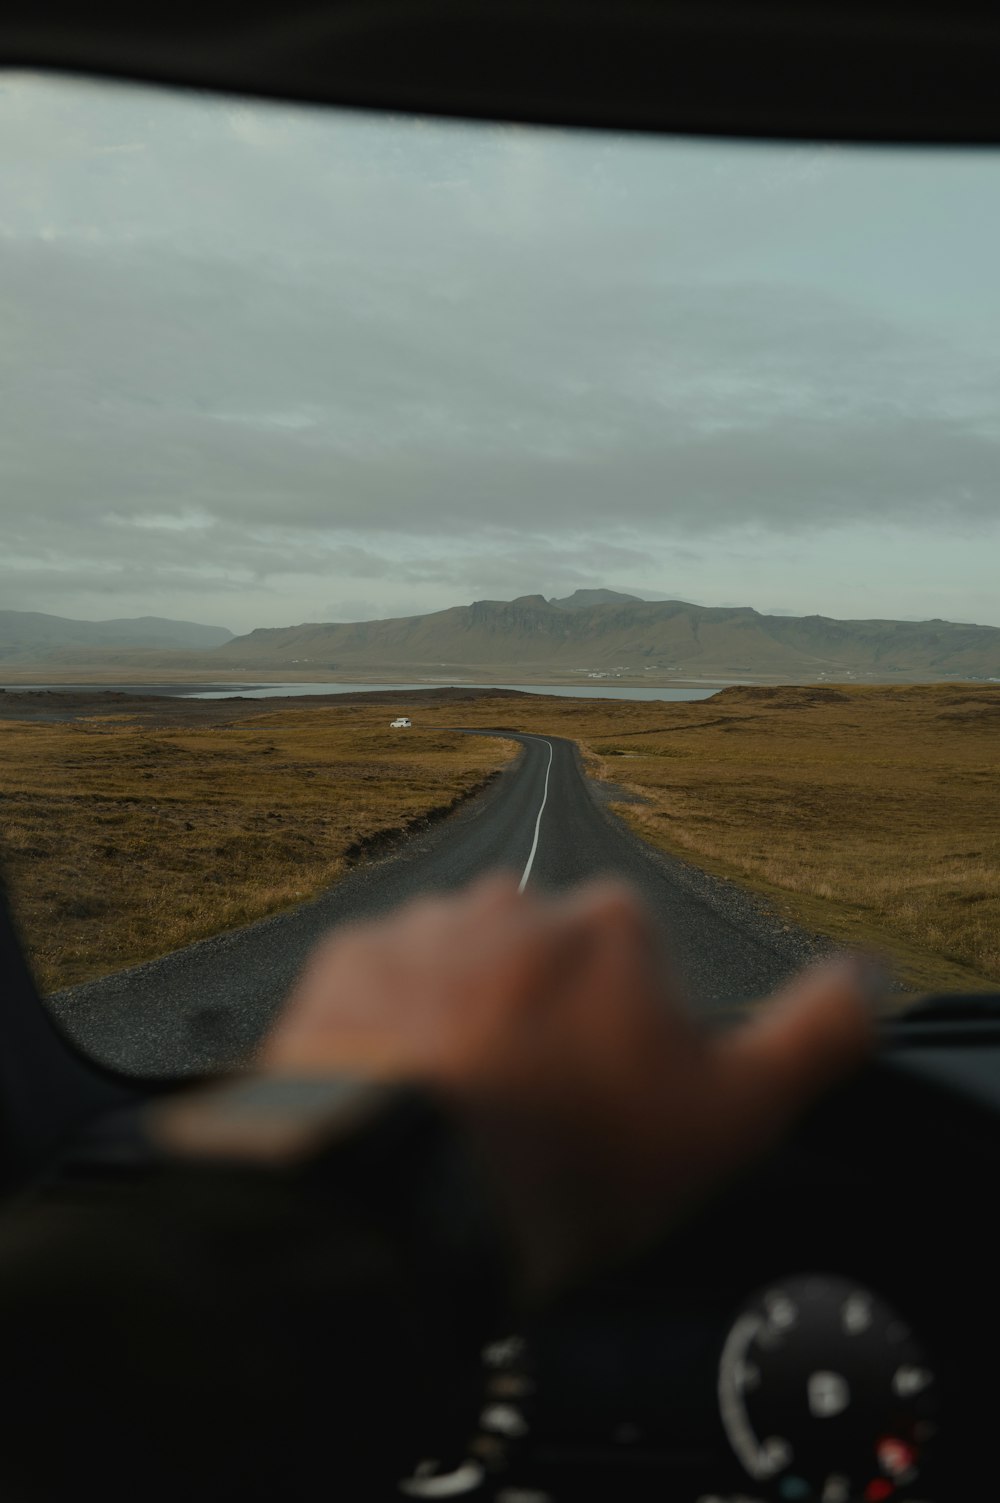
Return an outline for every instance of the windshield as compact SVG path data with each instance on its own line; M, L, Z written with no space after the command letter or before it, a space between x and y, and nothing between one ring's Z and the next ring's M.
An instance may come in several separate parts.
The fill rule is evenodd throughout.
M320 932L497 866L552 891L600 871L626 876L654 909L695 1006L716 1015L752 1002L808 959L848 944L875 950L892 964L899 1006L921 991L1000 991L1000 598L997 593L1000 200L995 152L712 142L352 114L13 73L2 80L3 537L0 576L0 860L38 983L67 1028L100 1057L137 1072L201 1070L250 1049Z

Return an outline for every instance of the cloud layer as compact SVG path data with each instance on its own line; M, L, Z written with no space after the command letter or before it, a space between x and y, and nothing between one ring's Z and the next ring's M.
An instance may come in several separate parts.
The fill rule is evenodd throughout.
M0 599L5 606L95 617L148 610L232 626L405 613L475 597L607 583L659 593L849 615L939 615L1000 622L987 555L998 531L1000 316L988 248L1000 239L996 161L954 157L668 142L288 110L23 76L0 88L0 119L10 140L0 221L3 532ZM962 215L979 215L975 255L954 266Z

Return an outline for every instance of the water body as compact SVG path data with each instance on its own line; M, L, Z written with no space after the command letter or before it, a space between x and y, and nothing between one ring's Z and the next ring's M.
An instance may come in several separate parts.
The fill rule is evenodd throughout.
M259 698L330 695L345 693L386 692L409 692L451 688L512 689L527 693L579 698L654 701L692 701L704 699L738 681L720 681L711 687L687 688L659 686L609 684L599 681L568 685L533 684L499 685L478 682L453 684L445 680L402 683L357 683L322 681L296 683L195 685L180 683L143 684L139 683L91 683L59 684L9 683L0 687L10 693L103 694L107 693L194 699Z
M713 688L677 688L645 685L627 686L588 681L577 685L460 683L451 684L441 680L436 682L375 684L328 682L272 684L266 685L232 685L185 693L181 697L197 699L257 698L385 691L408 691L455 688L512 689L527 693L568 697L619 700L669 701L693 701L705 699L727 685L721 683Z

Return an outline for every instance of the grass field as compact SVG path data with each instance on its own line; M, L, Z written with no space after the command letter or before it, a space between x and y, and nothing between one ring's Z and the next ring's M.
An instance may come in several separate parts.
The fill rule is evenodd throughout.
M882 949L913 988L981 989L1000 985L1000 686L742 688L691 704L531 697L471 701L461 704L460 724L549 732L577 740L590 769L642 802L621 802L620 813L644 839L763 893L793 920L839 941ZM151 728L116 715L75 725L0 723L0 847L10 852L11 882L37 967L49 988L80 980L294 903L337 878L353 846L460 798L514 753L509 743L454 736L444 728L460 717L455 705L413 705L416 733L394 740L385 727L399 707L321 706L247 714L237 722Z
M1000 694L909 688L844 690L842 699L746 689L716 722L685 731L603 739L593 748L607 767L624 767L624 781L649 793L651 803L628 810L628 819L648 839L712 862L784 902L799 922L850 943L887 949L914 986L978 987L1000 984Z
M48 991L97 976L297 903L332 883L365 844L440 812L476 789L515 752L512 744L436 732L416 737L386 729L394 710L354 707L283 710L213 725L150 728L121 713L70 724L0 723L0 844L17 913L40 985Z

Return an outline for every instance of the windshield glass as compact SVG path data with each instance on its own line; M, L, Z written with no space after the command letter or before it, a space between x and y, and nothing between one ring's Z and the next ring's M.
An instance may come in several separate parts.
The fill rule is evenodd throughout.
M1000 990L1000 597L997 592L1000 200L995 152L713 142L359 115L15 73L0 85L4 535L0 571L0 860L38 983L69 1030L101 1057L138 1072L195 1070L240 1056L258 1038L315 937L329 927L501 865L544 890L610 870L638 885L663 926L695 1006L716 1013L752 1001L809 958L848 943L875 949L893 964L900 1006L917 992Z

